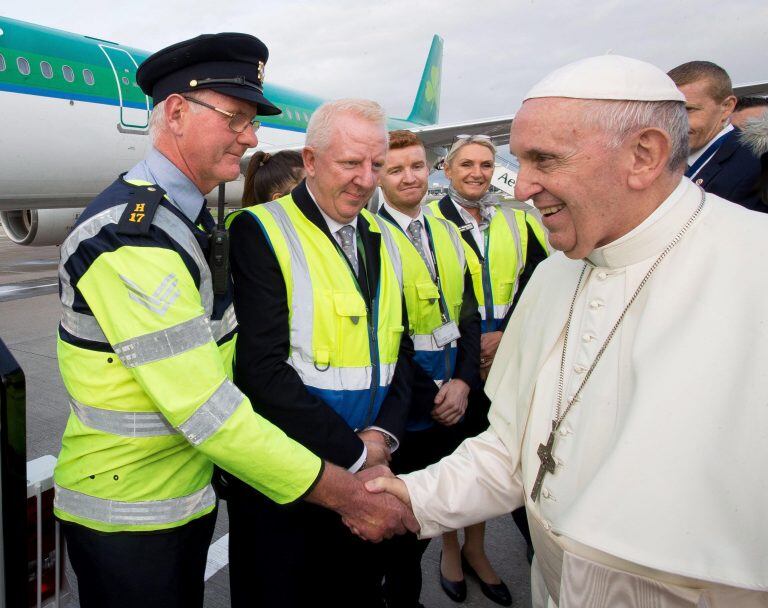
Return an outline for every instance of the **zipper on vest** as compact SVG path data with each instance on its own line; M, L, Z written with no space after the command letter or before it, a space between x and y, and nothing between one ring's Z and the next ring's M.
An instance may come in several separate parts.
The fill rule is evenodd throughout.
M484 305L486 312L486 327L487 331L493 331L489 328L493 327L492 322L495 321L494 316L494 310L490 275L489 260L489 240L490 228L486 228L484 237L485 243L485 256L481 261L482 279L482 283L484 298Z
M369 405L365 424L363 428L370 426L375 406L375 401L379 383L380 369L379 350L376 333L377 319L374 319L377 309L377 300L372 298L370 309L367 311L369 347L372 374Z

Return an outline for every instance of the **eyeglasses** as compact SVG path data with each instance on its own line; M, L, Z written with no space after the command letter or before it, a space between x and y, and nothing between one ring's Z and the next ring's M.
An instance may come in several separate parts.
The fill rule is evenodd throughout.
M241 113L233 113L214 106L192 97L183 95L182 97L188 101L197 104L215 111L229 118L228 126L234 133L243 133L250 124L254 132L258 131L262 123L256 118L250 119L245 115Z
M458 141L470 140L471 141L479 140L486 141L492 141L491 137L487 135L481 134L474 135L466 134L460 134L455 136L455 140Z

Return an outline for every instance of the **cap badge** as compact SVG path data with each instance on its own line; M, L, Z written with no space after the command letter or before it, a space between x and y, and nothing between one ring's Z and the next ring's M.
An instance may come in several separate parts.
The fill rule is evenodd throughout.
M193 79L189 82L189 86L194 87L195 87L198 85L198 81Z

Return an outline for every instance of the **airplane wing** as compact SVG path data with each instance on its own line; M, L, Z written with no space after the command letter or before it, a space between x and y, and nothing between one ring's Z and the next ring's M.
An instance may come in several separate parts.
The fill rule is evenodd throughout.
M504 145L509 142L509 136L513 115L494 117L480 120L440 124L421 127L407 127L413 132L418 135L427 148L436 147L450 148L457 135L489 135L496 146Z
M737 96L768 96L768 81L755 82L740 84L733 87L734 94Z

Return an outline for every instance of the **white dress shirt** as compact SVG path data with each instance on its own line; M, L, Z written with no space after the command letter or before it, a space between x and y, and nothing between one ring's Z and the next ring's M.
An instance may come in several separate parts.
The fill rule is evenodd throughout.
M465 224L471 224L472 226L471 233L483 258L485 255L485 249L484 236L479 226L479 224L469 212L463 207L451 199L452 202L456 208L460 216L465 222ZM490 218L494 215L496 210L493 206L490 210Z

